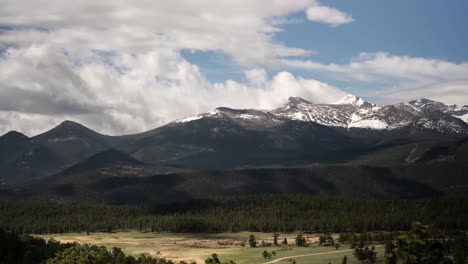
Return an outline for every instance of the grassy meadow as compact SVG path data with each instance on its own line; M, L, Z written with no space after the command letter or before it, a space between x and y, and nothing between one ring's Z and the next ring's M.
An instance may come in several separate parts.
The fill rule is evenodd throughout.
M148 254L154 256L161 256L176 261L195 261L200 264L213 253L217 253L222 262L232 260L239 264L275 263L282 264L291 263L290 259L294 259L298 263L335 263L339 264L345 255L348 257L348 263L357 263L348 245L342 245L338 251L333 247L318 247L318 235L310 234L305 235L309 245L308 247L298 247L294 246L296 234L280 234L279 242L286 237L289 245L261 247L261 241L268 243L273 243L272 233L252 233L248 232L209 234L185 234L163 233L118 232L116 233L92 233L88 235L81 233L68 233L52 235L39 235L47 240L51 238L63 242L70 242L87 243L105 246L109 248L120 247L127 254L137 256L141 254ZM250 248L247 241L250 234L254 234L259 244L258 248ZM271 252L276 250L276 256L267 260L261 255L264 250ZM378 263L383 263L383 247L377 247L378 257Z

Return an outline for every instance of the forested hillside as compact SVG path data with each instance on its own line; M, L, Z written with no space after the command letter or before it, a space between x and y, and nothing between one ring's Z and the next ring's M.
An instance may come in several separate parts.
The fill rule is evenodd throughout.
M49 233L99 231L107 232L127 230L134 230L160 232L216 232L237 231L290 232L300 230L307 232L347 231L404 230L408 229L412 221L422 221L437 229L452 230L464 230L468 228L468 199L447 198L423 200L390 200L368 199L322 198L306 195L268 196L249 196L234 198L222 198L207 200L195 200L190 202L152 206L113 206L62 204L0 203L0 228L21 233Z

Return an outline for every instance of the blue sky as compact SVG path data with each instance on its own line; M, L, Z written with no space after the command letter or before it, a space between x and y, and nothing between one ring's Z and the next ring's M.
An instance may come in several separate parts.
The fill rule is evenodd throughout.
M355 20L351 23L335 27L322 23L317 23L307 20L306 14L299 12L289 17L293 22L281 26L282 31L275 34L275 40L289 46L316 51L310 58L321 63L334 63L345 64L362 52L387 52L393 55L400 56L431 58L460 63L468 61L468 15L468 1L460 0L437 1L433 0L395 0L391 1L377 0L342 1L338 0L321 1L321 3L338 9L351 15ZM182 52L183 56L189 61L199 65L202 71L210 80L221 81L228 79L240 80L244 78L243 69L221 54L214 52L191 52L187 50ZM320 73L301 70L295 70L291 71L306 78L315 78L332 84L350 92L367 94L367 91L377 89L372 83L344 82ZM267 71L272 74L282 69L273 67Z
M468 56L468 32L466 28L468 24L468 2L463 0L436 1L432 0L394 0L390 1L378 0L361 0L357 1L323 1L324 4L329 4L352 15L355 21L339 27L331 28L324 24L308 22L283 26L284 30L276 36L278 40L292 46L313 49L319 51L315 58L323 62L346 62L351 57L361 52L384 51L397 55L410 55L416 57L433 57L458 62L466 61ZM305 21L303 14L299 14L294 16Z
M290 96L300 96L314 103L333 103L349 93L380 104L390 104L423 97L451 104L468 104L468 15L468 2L464 0L384 0L195 0L145 1L83 0L70 2L61 0L0 0L0 132L16 129L29 135L39 133L67 119L80 122L103 133L118 134L141 132L187 116L208 111L219 106L270 109L282 106Z

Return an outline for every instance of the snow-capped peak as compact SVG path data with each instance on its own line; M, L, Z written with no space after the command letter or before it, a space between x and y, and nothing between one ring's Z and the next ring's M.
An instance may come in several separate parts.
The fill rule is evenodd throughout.
M346 96L334 103L332 104L341 105L351 105L359 107L366 105L372 105L361 98L353 95L351 94L347 94Z
M468 110L468 106L464 105L448 105L444 103L428 99L422 98L423 99L415 100L411 101L403 105L411 107L414 111L427 114L435 112L442 112L453 116L461 119L467 123Z
M434 130L445 133L468 133L468 106L448 105L427 99L420 99L394 105L379 106L356 96L349 94L333 104L315 104L299 97L290 97L288 103L282 107L270 110L240 109L235 109L220 107L209 112L177 120L173 123L183 123L195 121L205 118L216 119L223 121L233 122L249 129L267 129L278 125L288 120L308 122L314 122L324 126L337 127L349 129L394 130L406 127L411 127L417 130L426 129Z

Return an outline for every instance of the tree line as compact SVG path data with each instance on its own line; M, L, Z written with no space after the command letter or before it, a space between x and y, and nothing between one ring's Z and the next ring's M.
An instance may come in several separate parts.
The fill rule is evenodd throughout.
M118 206L71 204L46 204L11 202L0 202L0 228L20 234L32 234L78 232L107 232L136 230L143 232L195 232L206 233L248 231L273 232L291 232L298 231L320 233L359 233L364 231L399 230L409 230L413 221L425 222L435 229L448 230L466 230L468 226L468 199L460 198L441 198L422 200L387 200L319 197L307 195L264 195L200 200L195 200L183 203L149 206Z

